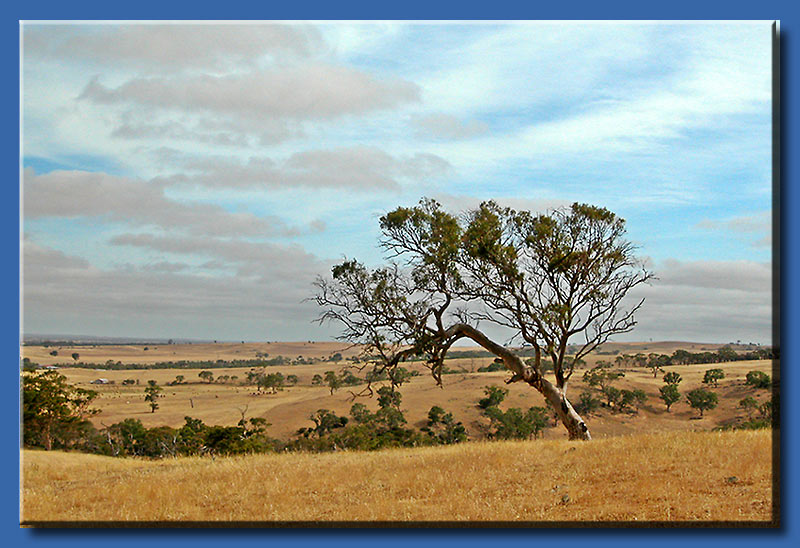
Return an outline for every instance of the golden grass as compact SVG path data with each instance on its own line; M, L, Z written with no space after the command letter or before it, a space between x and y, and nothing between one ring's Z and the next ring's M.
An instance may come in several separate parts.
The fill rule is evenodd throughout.
M736 431L732 432L672 432L601 439L586 443L551 440L527 442L479 442L447 447L388 450L374 453L280 454L222 458L189 458L155 461L33 451L23 451L23 522L59 521L87 522L118 521L488 521L726 521L765 522L772 519L771 431Z
M247 408L247 417L263 417L272 425L268 430L269 435L281 439L290 438L299 428L313 425L308 418L316 409L325 408L346 416L353 403L349 389L342 389L331 396L326 387L311 386L312 375L342 367L329 363L311 365L272 367L268 370L298 375L299 385L274 394L254 395L255 387L230 384L208 384L198 382L200 369L169 369L110 371L70 368L60 370L71 383L98 391L100 395L93 405L103 411L92 418L97 428L129 418L140 419L146 427L166 425L179 428L187 415L203 420L207 424L234 425L241 417L241 410ZM673 366L667 370L678 372L684 378L679 388L683 394L702 385L703 372L712 367L721 367L727 375L714 390L720 397L720 405L700 419L683 398L667 412L657 390L663 385L661 373L655 379L647 369L629 368L616 384L621 389L642 389L648 394L648 403L638 414L616 413L603 409L585 418L594 438L669 430L708 430L744 418L737 402L751 394L761 402L771 397L769 391L744 386L746 372L756 369L771 374L772 361L762 360L709 365ZM402 407L410 424L418 428L426 424L428 410L435 405L441 406L463 422L472 438L482 438L487 421L476 405L486 385L497 385L510 389L503 407L545 406L545 402L539 393L523 383L503 385L509 375L505 372L456 374L443 376L444 388L437 387L427 370L415 363L407 367L423 373L402 386ZM165 387L158 410L153 414L144 400L144 386L150 378ZM569 395L574 402L586 387L581 380L582 372L577 370L569 386ZM214 376L235 375L244 380L248 368L213 369ZM564 439L567 431L560 426L544 430L546 439ZM486 360L456 360L452 367L480 367ZM90 381L99 377L115 380L116 385L90 385ZM165 386L179 374L192 384ZM128 378L140 379L140 386L122 386L121 382ZM358 400L374 410L378 407L375 398Z

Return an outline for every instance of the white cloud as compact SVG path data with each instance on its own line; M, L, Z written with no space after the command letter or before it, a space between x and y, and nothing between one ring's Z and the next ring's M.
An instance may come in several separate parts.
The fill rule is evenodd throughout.
M358 114L375 110L387 109L419 100L419 89L414 83L398 79L379 79L350 67L319 64L307 64L240 73L235 73L219 76L208 74L193 76L134 78L115 88L107 87L94 78L89 82L79 98L100 104L131 104L139 106L236 117L247 122L271 118L306 119L328 119L350 114Z
M434 113L425 116L421 116L413 120L413 125L417 127L418 135L423 136L431 136L440 138L457 140L470 138L478 135L485 134L488 130L488 124L474 120L464 121L454 116L442 113Z
M661 340L686 340L702 342L724 342L739 339L770 343L772 339L772 271L770 265L751 261L691 261L666 260L656 265L655 272L658 277L650 286L641 286L632 292L630 302L644 297L646 301L637 316L638 326L625 340L642 340L650 337Z
M279 162L266 157L252 157L243 162L227 157L189 158L160 149L157 153L170 159L181 171L172 175L157 177L155 181L164 184L187 184L219 189L228 188L245 189L254 187L261 188L330 188L368 191L383 190L399 191L402 182L423 180L443 176L451 168L444 159L430 154L418 153L405 157L395 157L376 147L354 146L331 149L315 149L298 152Z
M27 57L47 57L92 63L123 64L150 71L161 68L171 71L198 67L222 69L241 64L250 65L265 56L310 56L323 48L320 34L315 27L307 25L290 25L269 23L249 24L195 24L177 23L173 24L79 25L28 24L23 27L24 50Z
M163 186L136 179L112 176L104 173L77 171L55 171L41 175L29 169L25 171L23 186L23 210L25 219L50 218L71 218L92 217L135 226L154 226L170 230L186 231L193 234L227 236L254 236L263 237L298 234L301 230L289 226L276 216L261 217L245 212L230 212L218 206L200 203L184 203L169 198L165 195Z

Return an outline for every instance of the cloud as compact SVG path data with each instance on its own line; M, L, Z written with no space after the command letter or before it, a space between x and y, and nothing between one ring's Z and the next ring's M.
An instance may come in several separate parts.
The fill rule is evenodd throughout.
M126 65L152 71L161 68L171 71L202 67L220 69L239 64L249 65L265 56L283 56L307 57L325 48L317 28L307 25L291 25L270 23L248 24L202 24L180 23L173 24L77 25L58 25L26 23L23 28L23 47L26 56L55 58L92 63L109 63L115 66Z
M751 261L680 261L672 259L657 264L655 271L658 278L649 286L641 286L632 292L629 303L644 297L646 302L636 316L638 325L633 332L625 336L624 340L643 340L647 338L662 340L686 340L702 342L724 342L739 339L769 343L772 339L772 265Z
M76 326L89 333L116 333L196 337L227 339L287 340L328 338L330 334L310 323L320 314L315 304L303 301L313 293L312 283L316 275L328 271L329 265L296 248L273 245L247 246L248 251L257 250L257 255L247 258L237 242L216 243L217 256L236 257L248 264L252 272L214 275L191 268L180 268L180 263L157 263L148 267L100 269L87 264L79 258L70 256L34 242L25 242L23 249L23 299L25 332L63 332L66 326ZM183 242L183 246L194 246L207 240L200 238ZM181 243L175 240L174 249L181 249Z
M127 233L112 237L108 243L117 246L132 246L175 255L208 257L212 268L226 268L236 270L238 276L262 276L268 274L284 277L293 277L301 274L296 266L314 263L321 265L316 258L298 246L286 246L268 243L216 238L176 236L158 236L147 233Z
M187 184L213 188L291 188L295 187L318 188L337 188L367 191L384 190L398 191L402 182L414 182L442 176L449 172L450 166L447 161L435 155L419 153L403 157L395 157L376 147L353 146L329 149L315 149L293 153L283 161L278 162L266 157L252 157L245 161L238 161L229 157L209 156L201 158L187 157L173 151L158 149L156 154L182 169L181 173L157 177L153 181L163 184Z
M423 136L432 136L436 138L450 139L454 140L465 139L486 133L489 127L486 123L474 120L463 121L455 116L441 113L436 113L419 117L412 121L417 130L418 135Z
M166 196L163 186L132 178L112 176L105 173L78 171L55 171L41 175L28 168L24 173L23 188L23 210L25 219L99 217L115 222L136 226L154 226L166 229L184 230L192 234L220 236L256 236L260 237L298 235L302 230L289 226L276 216L260 217L248 212L230 212L218 206L209 204L177 201Z
M730 217L724 220L710 219L703 219L695 225L695 228L712 231L721 231L732 232L748 236L760 236L759 238L751 242L751 246L759 248L770 247L772 242L772 211L764 211L759 213L744 216Z
M186 112L227 116L250 123L277 118L294 120L327 119L393 108L420 100L420 90L415 83L395 78L378 78L350 67L321 64L316 63L219 75L206 74L185 76L133 78L117 87L106 87L95 77L87 84L79 98L98 104L118 104Z

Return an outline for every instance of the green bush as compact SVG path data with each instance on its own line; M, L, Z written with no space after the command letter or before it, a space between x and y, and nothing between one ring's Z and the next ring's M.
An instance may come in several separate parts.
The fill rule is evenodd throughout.
M769 375L760 371L749 371L746 376L746 384L761 389L767 389L771 388L771 379Z

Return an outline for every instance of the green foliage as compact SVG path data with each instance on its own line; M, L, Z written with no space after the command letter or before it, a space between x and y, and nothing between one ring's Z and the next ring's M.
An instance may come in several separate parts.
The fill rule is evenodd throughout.
M286 381L289 385L293 386L297 384L298 384L299 380L297 376L298 375L290 374L286 377Z
M665 384L671 385L675 385L675 386L679 385L682 380L681 375L676 372L669 372L664 375L663 380Z
M297 434L307 438L313 435L319 438L329 433L335 429L345 427L348 421L348 417L340 417L333 412L326 409L319 409L308 418L316 425L312 428L300 428Z
M421 430L426 433L439 444L448 445L463 442L467 440L466 430L462 423L455 420L452 413L447 412L442 408L438 406L434 406L429 410L427 426L423 427Z
M600 407L601 403L599 399L595 398L593 394L589 391L583 391L580 395L577 403L573 406L578 413L582 415L594 413Z
M621 409L628 408L632 405L638 413L639 408L647 401L647 395L642 389L627 390L623 389L620 394L620 400L619 404Z
M342 381L340 377L333 371L326 371L324 374L324 379L330 391L331 396L338 389L342 387Z
M607 405L610 407L619 407L621 402L622 395L620 390L613 386L607 385L601 390L606 399Z
M148 384L145 388L145 401L149 402L151 408L151 412L154 412L159 406L157 400L162 389L156 382L155 380L148 380Z
M718 403L718 398L717 394L701 388L697 388L687 393L687 401L691 408L698 409L700 413L700 417L703 417L704 411L714 409Z
M605 394L607 388L610 387L613 382L620 378L624 377L624 372L610 369L610 364L603 363L596 366L584 373L582 380L592 387L597 387Z
M480 367L476 370L479 372L486 372L505 371L506 368L502 360L495 360L487 366Z
M760 371L751 371L746 374L746 384L760 389L771 389L771 379L769 375Z
M312 378L311 384L315 386L317 385L321 385L323 382L323 377L319 374L315 374Z
M660 397L666 405L668 413L669 413L671 405L675 403L680 400L680 393L678 389L677 383L671 383L663 386L659 389Z
M481 409L486 409L498 406L506 397L509 391L506 389L496 386L486 386L484 390L487 397L479 400L478 405Z
M399 409L402 399L401 393L390 386L384 386L377 389L378 399L378 404L380 409L394 408Z
M22 373L22 400L23 444L32 447L42 447L47 450L71 448L77 443L86 429L91 426L86 417L99 412L89 407L97 396L97 392L74 387L66 382L66 378L55 371Z
M753 414L758 407L758 403L756 399L751 396L748 396L739 401L739 407L744 410L748 414L748 418L752 418Z
M210 371L205 370L203 371L202 371L198 374L199 378L205 382L209 383L213 382L213 373Z
M725 377L724 370L717 368L713 369L710 369L705 372L704 377L702 382L705 384L709 384L715 387L718 386L718 381Z
M71 356L73 359L73 360L77 362L80 356L80 354L76 352L77 353L72 353Z
M518 408L511 408L504 412L497 407L488 407L485 412L491 421L490 437L497 439L515 439L524 440L539 436L541 432L548 424L548 409L541 407L531 407L525 413Z

